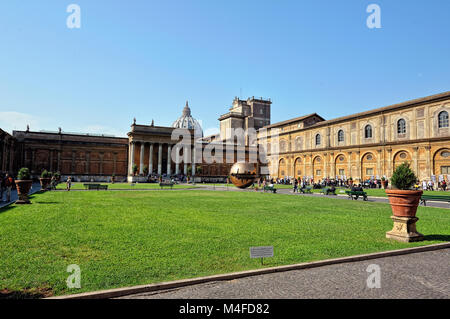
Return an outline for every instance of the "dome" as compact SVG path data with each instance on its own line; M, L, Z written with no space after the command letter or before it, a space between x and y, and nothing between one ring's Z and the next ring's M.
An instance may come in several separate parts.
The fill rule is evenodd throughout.
M189 109L188 103L186 100L186 105L183 110L181 115L172 125L173 128L192 129L194 129L200 131L202 136L203 136L202 128L201 127L199 123L196 119L192 117L190 107Z

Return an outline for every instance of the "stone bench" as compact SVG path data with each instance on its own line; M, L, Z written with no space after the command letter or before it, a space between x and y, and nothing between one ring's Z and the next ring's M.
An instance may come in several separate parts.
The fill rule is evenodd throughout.
M367 201L367 193L363 191L346 191L346 193L349 197L349 199L351 198L353 200L358 200L359 197L362 197L364 201Z
M450 203L450 195L422 195L421 198L420 204L424 204L422 205L426 206L426 201L428 200L433 201L437 201Z
M269 191L270 191L274 193L276 193L277 189L272 186L264 186L264 192Z
M172 182L161 182L160 184L159 182L159 187L160 185L161 189L165 187L170 187L172 190L174 183Z

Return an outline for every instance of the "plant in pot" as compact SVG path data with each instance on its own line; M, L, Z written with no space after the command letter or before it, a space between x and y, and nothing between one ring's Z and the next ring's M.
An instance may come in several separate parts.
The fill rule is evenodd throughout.
M16 181L15 181L18 194L19 200L16 201L16 204L31 204L31 203L28 198L28 194L32 186L32 181L30 172L28 168L21 168L18 173Z
M407 162L405 162L396 168L391 178L392 190L386 190L393 212L393 216L406 217L415 217L418 205L423 192L422 190L412 190L417 178Z
M422 240L423 236L416 231L415 223L419 220L416 216L417 208L423 192L422 190L411 190L417 179L417 178L407 162L405 162L396 168L391 178L392 189L386 189L385 191L389 199L393 214L392 218L394 222L394 227L392 231L387 233L386 237L395 239L406 242Z
M133 164L132 167L132 171L134 176L136 176L138 170L138 166L135 164Z
M44 170L41 174L40 182L41 186L41 190L45 191L46 189L47 191L48 185L49 185L51 181L52 173L47 171L48 170Z
M114 184L115 182L115 174L112 174L111 179L111 183Z

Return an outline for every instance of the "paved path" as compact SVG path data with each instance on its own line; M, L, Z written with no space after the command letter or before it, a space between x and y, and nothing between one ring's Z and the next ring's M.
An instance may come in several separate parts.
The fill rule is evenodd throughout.
M352 298L413 298L417 299L440 298L450 299L450 248L435 251L416 253L405 255L381 258L364 261L325 266L316 268L299 270L248 277L229 281L214 282L158 292L146 293L127 296L120 298L153 299L170 299L174 298L189 299L270 299L289 298L293 299L316 298L341 298L345 299ZM379 265L381 277L380 288L367 288L367 280L371 273L367 272L367 267L372 264Z
M286 189L278 188L276 194L272 194L275 196L279 194L298 196L307 196L327 198L337 199L344 200L350 200L347 195L343 194L339 194L336 196L329 195L329 196L317 193L307 194L293 193L291 189ZM252 189L241 189L231 186L227 188L226 186L205 186L201 184L197 184L202 186L200 187L206 190L225 191L223 190L233 191L256 192ZM442 202L427 201L427 207L432 207L445 208L450 209L450 203ZM389 198L368 196L368 201L371 202L389 203ZM358 201L363 201L361 197ZM257 192L262 192L261 190Z
M0 208L10 205L10 204L15 202L18 198L16 189L13 189L11 192L11 200L10 202L6 202L6 191L4 192L3 196L3 200L5 200L5 201L0 201ZM33 183L32 188L30 191L30 195L40 190L41 188L40 183Z

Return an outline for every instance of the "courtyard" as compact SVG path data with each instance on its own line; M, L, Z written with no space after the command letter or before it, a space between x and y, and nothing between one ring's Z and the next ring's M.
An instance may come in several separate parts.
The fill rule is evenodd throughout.
M0 210L0 290L32 295L38 297L68 294L182 279L348 256L438 243L448 241L450 218L447 208L418 207L418 230L426 236L423 242L406 244L386 239L385 234L392 226L390 205L382 203L340 200L338 206L335 198L302 196L290 196L258 192L207 191L199 189L179 189L171 191L83 191L65 192L57 191L34 194L31 198L33 204L29 206L10 206ZM263 266L258 259L249 259L249 246L274 246L274 257L266 259ZM81 289L68 289L66 283L69 273L65 271L70 264L79 264L81 271Z

